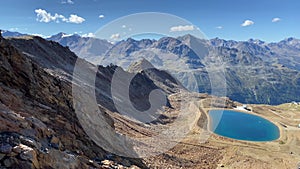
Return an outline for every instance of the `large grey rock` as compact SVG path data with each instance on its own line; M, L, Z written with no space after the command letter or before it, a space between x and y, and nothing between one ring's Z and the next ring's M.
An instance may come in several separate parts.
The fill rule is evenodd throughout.
M8 154L12 152L12 146L8 144L3 144L1 145L0 146L0 153Z

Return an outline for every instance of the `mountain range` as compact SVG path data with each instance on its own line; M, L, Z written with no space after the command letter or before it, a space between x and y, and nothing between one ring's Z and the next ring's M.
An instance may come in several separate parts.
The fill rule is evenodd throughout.
M156 40L145 39L141 40L129 39L120 41L114 45L105 40L101 40L94 38L86 38L75 35L65 37L60 34L51 37L47 40L53 40L70 47L79 57L84 58L93 63L103 65L115 64L124 68L127 70L132 62L145 58L157 68L167 70L173 75L187 88L192 91L213 94L223 96L228 96L230 99L245 103L278 104L294 101L300 101L300 40L293 38L288 38L276 43L269 43L256 39L250 39L246 41L225 40L217 38L207 40L197 38L191 35L186 35L178 38L166 37ZM94 52L85 52L90 50ZM87 45L81 44L86 43Z
M179 80L182 85L192 91L203 93L207 93L220 96L227 96L231 99L244 103L279 104L294 101L300 101L300 40L293 38L288 38L276 43L275 42L269 43L256 39L250 39L246 41L223 40L218 38L210 39L200 39L191 35L186 35L178 38L166 37L156 40L145 39L137 40L131 38L112 44L109 41L92 37L83 37L76 34L72 35L68 35L64 33L60 33L47 38L47 40L55 41L68 48L81 58L97 65L107 65L114 64L120 66L125 69L130 69L130 65L137 60L145 59L149 61L154 67L166 70Z

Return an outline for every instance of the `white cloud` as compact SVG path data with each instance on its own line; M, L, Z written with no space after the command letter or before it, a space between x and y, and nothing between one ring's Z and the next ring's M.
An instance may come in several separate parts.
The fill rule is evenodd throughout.
M122 28L126 28L126 25L122 25Z
M100 16L99 14L99 18L102 19L105 17L102 13Z
M110 39L115 40L119 40L121 36L120 35L119 33L115 33L117 34L112 34L110 38Z
M246 26L249 26L254 24L254 22L250 20L246 20L240 25L244 27Z
M221 26L217 26L216 29L223 29L223 27Z
M95 37L95 34L91 33L86 33L88 34L83 34L82 37Z
M62 0L61 3L64 4L74 4L73 0Z
M85 19L81 17L74 14L71 14L67 22L74 23L78 24L84 22L85 20Z
M274 22L278 22L282 20L281 19L277 17L275 18L272 19L273 24Z
M170 28L170 32L187 31L191 31L195 29L196 28L192 25L180 25L178 26L174 26Z
M37 14L37 18L36 20L40 22L44 22L47 23L53 21L55 21L57 19L57 15L59 14L56 14L53 16L45 10L41 9L36 9L35 12Z
M53 15L45 10L43 9L36 9L35 12L37 16L36 20L40 22L44 22L47 23L53 21L59 23L61 21L63 22L74 23L78 24L84 22L85 20L85 19L81 17L74 14L71 14L68 19L64 16L60 14L55 13L54 15Z

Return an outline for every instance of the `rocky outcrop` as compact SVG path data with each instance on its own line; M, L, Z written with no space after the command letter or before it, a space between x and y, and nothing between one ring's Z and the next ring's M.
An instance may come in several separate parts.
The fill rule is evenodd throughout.
M0 44L0 109L0 166L8 168L99 168L102 166L118 167L123 167L122 162L128 167L134 164L141 166L144 165L137 160L130 160L125 163L126 159L117 157L122 160L114 160L117 156L111 155L93 142L86 134L82 128L73 109L70 75L72 69L72 65L77 58L72 52L55 42L49 42L38 37L26 37L9 41L0 37ZM114 127L114 121L107 115L105 115L107 123ZM110 68L102 68L102 71L109 71ZM103 160L113 161L108 165L106 161L102 163Z
M150 69L154 68L154 67L149 61L144 58L139 61L133 63L129 66L128 71L128 72L135 73L142 72L143 70Z
M95 91L97 103L105 121L114 129L116 118L121 118L123 122L117 125L121 129L123 124L127 126L132 122L114 113L120 113L113 100L112 85L116 71L120 72L123 77L116 81L119 89L129 89L129 101L125 95L118 95L118 100L128 100L138 112L146 112L150 107L149 96L153 90L159 89L165 95L167 102L158 109L172 108L167 96L184 88L173 77L166 72L153 68L139 71L127 72L117 66L111 65L106 67L93 65L78 57L66 47L62 47L59 43L45 40L39 37L26 36L16 38L5 39L1 37L0 42L0 114L0 135L2 140L0 148L1 152L1 165L7 167L32 168L87 168L92 167L97 168L106 167L130 167L134 165L145 168L144 164L138 159L120 157L104 150L89 137L75 114L72 90L72 85L85 86L88 91L93 84L87 84L81 79L73 80L73 73L76 63L80 63L86 66L89 73L95 71ZM110 140L101 135L101 144L110 145ZM139 126L139 118L133 116L135 122L129 125ZM136 68L144 68L145 61L135 64ZM155 119L155 123L160 123L159 119L167 117L157 115L159 120ZM82 114L97 115L89 114L88 110L82 110ZM151 115L143 114L140 117L146 117ZM126 83L127 78L133 78Z

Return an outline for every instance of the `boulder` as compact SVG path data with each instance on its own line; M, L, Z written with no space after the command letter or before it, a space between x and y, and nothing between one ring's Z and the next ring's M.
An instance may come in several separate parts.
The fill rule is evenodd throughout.
M12 165L16 165L17 162L16 158L12 157L11 158L5 159L3 163L5 167L9 167L7 168L14 166Z
M37 154L35 150L29 147L24 145L20 145L20 147L22 150L21 155L20 153L20 158L23 160L31 162L36 168L39 168L39 163L37 158Z
M12 146L8 144L4 144L0 146L0 153L8 154L12 152Z

